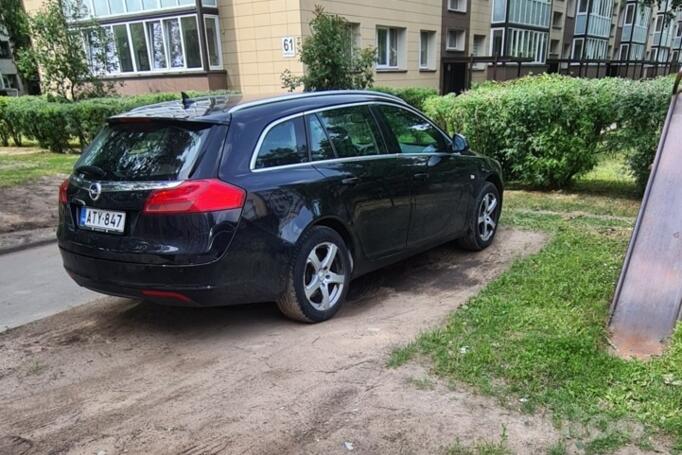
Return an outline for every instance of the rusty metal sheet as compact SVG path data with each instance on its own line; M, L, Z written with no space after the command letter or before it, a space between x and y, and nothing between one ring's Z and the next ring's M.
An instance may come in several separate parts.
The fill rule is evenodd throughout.
M671 334L679 317L682 299L682 100L676 93L672 99L648 183L627 253L612 305L610 321L611 340L618 354L625 357L645 357L661 353L666 340Z

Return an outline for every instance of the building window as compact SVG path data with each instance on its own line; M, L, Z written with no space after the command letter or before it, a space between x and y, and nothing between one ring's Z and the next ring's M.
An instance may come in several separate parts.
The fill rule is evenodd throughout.
M516 0L509 2L509 7L508 15L510 23L541 28L549 28L551 17L551 0Z
M634 21L634 16L636 5L637 4L630 3L626 5L624 26L625 25L633 25Z
M188 7L195 6L195 0L82 0L80 7L80 15L83 17L101 17L112 16L136 13L143 11L149 11L173 8ZM217 7L217 0L203 0L203 5ZM65 6L72 9L73 4Z
M560 52L560 41L556 39L554 39L550 41L550 55L554 57L558 57Z
M6 41L0 40L0 58L9 58L11 57L11 53L9 41Z
M462 12L466 12L467 6L467 0L448 0L448 10L453 11Z
M487 50L486 41L487 37L484 35L474 35L473 38L472 52L474 56L485 56ZM485 68L486 64L482 62L474 63L473 68L479 70Z
M492 22L494 23L505 22L506 18L507 0L493 0L492 11Z
M435 60L433 51L435 46L435 39L436 33L433 31L420 31L420 58L419 63L420 69L433 69Z
M660 15L658 15L655 20L655 31L657 32L661 32L663 27L664 19L664 17Z
M465 32L462 30L457 30L451 29L447 31L446 48L447 50L458 51L465 51Z
M587 13L588 7L588 0L578 0L578 11L577 9L578 14L583 14Z
M547 38L548 33L523 29L509 28L508 33L508 37L506 41L507 55L513 57L528 58L532 59L532 63L544 63L546 58Z
M563 15L561 12L555 11L554 13L553 11L552 27L558 29L562 28L562 23Z
M582 59L583 55L584 38L579 38L581 39L575 39L573 42L572 58L575 59Z
M401 50L401 37L404 32L403 29L383 27L377 27L377 67L382 68L397 68L399 65L399 57Z
M208 60L210 69L222 69L222 54L219 27L219 20L218 16L214 16L204 15L204 20L208 54Z
M208 7L217 7L217 0L202 0L202 5Z
M202 61L197 20L195 14L161 19L114 24L103 28L111 38L106 50L108 57L108 67L103 68L97 57L103 50L96 33L84 31L84 40L86 55L95 74L119 74L201 69ZM216 32L217 20L210 30L207 23L207 38L210 31ZM209 46L209 55L212 60L215 56L211 54L211 46ZM220 66L220 59L218 54L218 64Z
M490 52L492 56L502 56L504 47L503 48L504 42L504 29L492 29L491 32L491 52Z

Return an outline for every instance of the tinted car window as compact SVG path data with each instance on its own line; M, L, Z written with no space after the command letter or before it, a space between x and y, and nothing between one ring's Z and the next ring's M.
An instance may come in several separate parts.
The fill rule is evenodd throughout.
M261 168L302 163L308 161L308 156L302 122L301 118L295 118L283 122L276 125L268 131L259 149L255 168Z
M374 155L382 153L380 146L380 136L374 119L367 106L350 107L323 111L317 114L324 127L336 153L337 157L341 158Z
M166 123L139 123L113 124L103 129L76 164L75 168L86 165L99 167L105 174L104 179L124 181L187 179L202 149L211 128L210 126L197 124L170 124Z
M394 134L402 153L423 153L448 152L448 144L443 135L432 125L421 117L411 112L401 108L385 105L379 105L378 108L383 114L390 128Z
M334 158L334 151L330 141L317 115L307 115L307 125L309 137L309 145L312 159L316 161Z

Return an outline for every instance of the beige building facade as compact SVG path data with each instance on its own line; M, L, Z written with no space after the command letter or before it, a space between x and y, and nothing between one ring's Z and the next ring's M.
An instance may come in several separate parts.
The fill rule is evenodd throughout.
M322 5L326 12L343 16L351 23L356 46L380 48L377 41L382 37L387 43L386 48L396 45L396 54L392 62L390 57L376 65L375 84L397 87L404 86L437 87L439 82L439 57L437 45L441 30L441 0L426 0L414 1L396 0L392 2L351 0L220 0L219 7L223 36L223 53L229 87L247 94L269 94L282 92L281 73L287 69L296 75L305 71L295 52L304 38L310 34L309 24L312 19L315 5ZM427 55L421 60L423 50L421 38L427 35L431 38L425 51ZM286 47L291 43L295 46L293 53Z
M306 70L297 58L301 43L310 33L309 25L316 5L321 5L327 13L342 15L351 24L355 46L376 48L375 85L395 87L432 87L444 93L459 92L478 82L509 79L532 73L563 72L574 74L573 64L564 60L652 60L679 63L682 40L681 16L671 23L662 22L669 12L669 0L653 11L636 0L80 0L82 19L95 19L111 35L111 69L92 68L103 78L121 82L119 93L128 94L165 91L229 89L252 95L284 93L281 76L286 69L299 76ZM86 55L92 55L102 46L84 31L83 39ZM24 0L24 6L30 14L40 8L43 0Z

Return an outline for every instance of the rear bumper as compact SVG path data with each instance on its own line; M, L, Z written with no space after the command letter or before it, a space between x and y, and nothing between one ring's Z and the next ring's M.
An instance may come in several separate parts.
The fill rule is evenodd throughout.
M91 257L71 252L60 246L60 251L65 269L74 281L81 286L104 294L137 299L144 299L166 304L194 306L219 306L275 300L278 295L271 290L255 286L252 280L243 278L242 273L230 274L229 260L225 259L203 265L153 265L109 260Z

